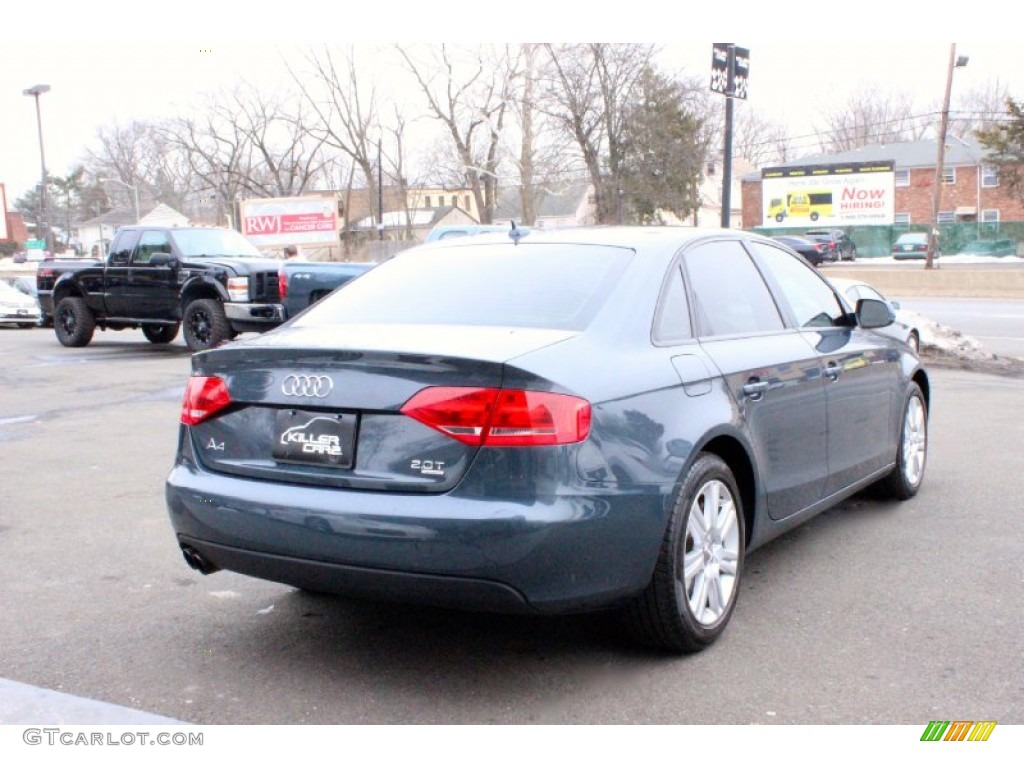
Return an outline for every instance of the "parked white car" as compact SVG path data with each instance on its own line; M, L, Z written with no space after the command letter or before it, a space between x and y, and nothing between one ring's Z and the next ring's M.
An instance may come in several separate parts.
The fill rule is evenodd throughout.
M37 300L23 293L6 282L0 281L0 324L16 324L20 327L29 328L39 325L41 320L41 313Z

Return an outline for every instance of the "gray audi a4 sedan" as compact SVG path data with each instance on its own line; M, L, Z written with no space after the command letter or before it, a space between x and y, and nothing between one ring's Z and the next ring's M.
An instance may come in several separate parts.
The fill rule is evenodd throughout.
M412 248L361 276L274 331L194 355L184 398L176 459L165 486L171 522L187 564L204 573L228 570L317 592L485 611L543 614L617 609L638 641L673 652L699 651L722 634L737 604L746 553L869 485L889 498L910 499L921 487L927 452L929 377L911 348L876 331L894 320L887 304L866 299L853 308L803 259L770 239L739 231L659 227L600 227L460 238Z

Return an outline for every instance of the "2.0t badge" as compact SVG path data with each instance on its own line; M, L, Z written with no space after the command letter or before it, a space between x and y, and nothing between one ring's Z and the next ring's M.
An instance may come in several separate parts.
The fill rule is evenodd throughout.
M333 389L333 380L327 375L307 375L291 374L286 376L281 386L282 394L288 396L325 398Z

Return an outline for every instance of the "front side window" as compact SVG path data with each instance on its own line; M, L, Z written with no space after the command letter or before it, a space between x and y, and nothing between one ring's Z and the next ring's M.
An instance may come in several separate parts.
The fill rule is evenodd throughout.
M721 240L701 244L687 251L685 258L685 268L692 290L695 314L700 336L738 335L782 330L785 326L768 288L749 255L737 240Z
M153 254L158 252L171 253L171 246L168 237L164 233L157 231L147 231L142 234L132 260L133 264L137 264L144 265L149 263Z
M831 288L812 267L782 250L769 245L753 242L749 247L763 262L784 296L792 311L797 326L810 328L829 327L844 325L846 312Z

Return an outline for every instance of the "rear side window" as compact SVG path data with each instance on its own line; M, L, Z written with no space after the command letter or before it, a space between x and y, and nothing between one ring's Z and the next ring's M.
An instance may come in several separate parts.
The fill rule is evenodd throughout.
M111 265L127 265L134 249L140 238L140 231L136 230L128 230L118 234L108 256L108 263Z
M633 251L627 248L572 244L488 244L470 243L478 238L460 238L450 246L411 250L383 264L322 301L296 321L296 325L353 324L421 324L551 328L562 330L583 330L598 311L632 259Z
M744 334L783 330L784 323L765 282L748 254L737 241L716 241L702 244L688 251L685 256L686 271L692 288L696 316L700 336L710 336Z

